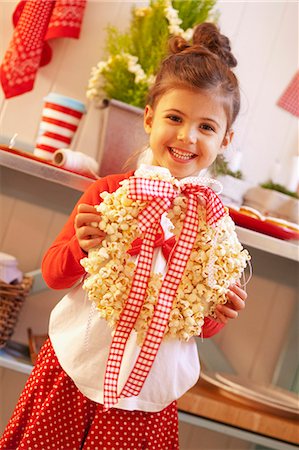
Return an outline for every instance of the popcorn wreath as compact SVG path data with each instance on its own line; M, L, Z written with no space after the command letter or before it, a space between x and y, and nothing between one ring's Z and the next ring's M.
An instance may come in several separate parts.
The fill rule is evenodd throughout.
M179 285L163 338L172 337L187 341L193 336L199 336L204 322L204 318L208 316L216 317L214 312L217 305L227 303L226 295L231 284L240 278L250 258L248 251L243 248L236 235L234 223L228 214L217 222L215 227L206 224L206 208L198 204L199 221L198 232L190 257ZM100 247L90 250L88 256L80 261L89 276L84 280L83 287L88 293L88 298L95 304L100 316L108 321L109 325L115 329L129 294L136 266L128 252L134 240L143 236L139 229L138 216L149 202L134 200L128 197L129 178L121 182L121 187L112 193L104 192L100 194L102 201L96 208L101 214L101 222L94 224L107 234ZM151 273L144 302L134 328L137 334L137 345L142 345L152 318L163 279L162 273ZM167 214L172 224L172 232L177 238L180 234L187 206L187 197L179 194L174 200ZM167 181L177 187L178 181L170 175L144 172L141 177Z

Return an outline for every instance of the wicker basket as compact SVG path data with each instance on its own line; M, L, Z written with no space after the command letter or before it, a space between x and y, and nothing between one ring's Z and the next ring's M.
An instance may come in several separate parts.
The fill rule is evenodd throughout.
M29 276L24 276L22 282L18 284L8 284L0 280L0 348L5 347L7 340L12 336L16 324L18 319L19 313L21 309L26 297L29 293L33 283L33 278Z

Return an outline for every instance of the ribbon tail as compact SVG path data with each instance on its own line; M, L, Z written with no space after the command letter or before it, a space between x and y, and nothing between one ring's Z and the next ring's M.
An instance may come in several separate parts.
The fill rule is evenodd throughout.
M141 309L146 292L148 281L150 274L150 265L147 271L144 270L144 265L152 261L155 240L157 232L159 228L159 222L157 222L146 234L142 243L140 253L138 264L135 272L130 292L124 308L120 317L111 345L106 367L104 382L104 407L106 411L117 403L120 397L117 393L119 374L120 369L127 341L135 324Z
M160 290L156 308L144 342L134 367L120 395L121 398L133 396L137 396L140 392L153 364L162 341L169 318L174 298L176 293L195 241L197 235L198 223L198 203L196 195L190 195L188 203L188 207L182 231L171 260L170 266L164 279Z

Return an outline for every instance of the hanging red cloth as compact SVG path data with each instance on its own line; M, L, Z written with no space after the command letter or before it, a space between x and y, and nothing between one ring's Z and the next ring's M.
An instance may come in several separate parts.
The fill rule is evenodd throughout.
M0 69L0 80L6 98L8 98L20 95L33 89L35 79L38 68L49 63L52 55L52 51L49 45L46 41L53 38L64 37L79 38L81 25L86 4L86 0L22 0L17 6L13 16L13 21L15 28L13 35L3 59Z
M282 108L294 115L294 116L299 117L299 70L292 79L291 81L282 95L279 99L277 104Z

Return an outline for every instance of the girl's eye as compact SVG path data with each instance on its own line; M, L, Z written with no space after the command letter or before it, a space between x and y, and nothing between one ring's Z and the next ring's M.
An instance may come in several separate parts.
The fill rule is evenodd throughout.
M174 122L179 122L177 123L181 122L181 118L179 116L175 115L171 115L173 114L169 115L168 114L167 118Z
M207 131L212 131L214 132L215 130L211 125L207 124L202 124L201 123L200 128Z

